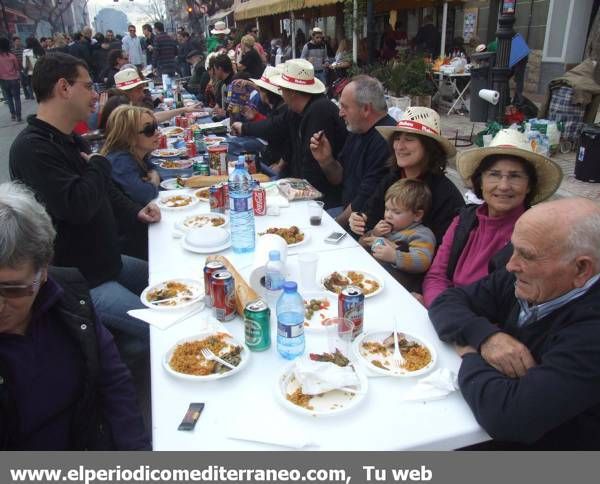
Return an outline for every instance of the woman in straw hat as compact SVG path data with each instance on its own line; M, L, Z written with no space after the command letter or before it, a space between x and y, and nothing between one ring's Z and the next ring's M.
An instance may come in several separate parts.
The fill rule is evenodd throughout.
M382 126L375 128L390 143L390 150L393 154L390 160L390 172L382 180L368 202L365 213L352 212L349 221L351 230L361 236L361 243L370 246L376 237L384 236L390 231L374 230L375 225L384 218L385 202L385 192L395 182L404 178L415 178L423 180L432 193L432 207L423 220L423 224L432 230L438 243L456 214L464 205L462 195L456 187L444 174L448 158L455 155L456 151L451 142L441 135L439 114L431 109L423 107L412 107L407 109L396 126Z
M453 221L445 235L423 284L424 303L428 307L437 296L447 288L467 285L480 279L488 274L488 266L496 254L500 260L504 254L508 257L510 239L516 222L523 212L533 204L546 200L556 191L562 178L561 168L549 159L532 151L525 135L515 130L501 130L494 138L489 147L469 150L458 155L457 162L458 171L465 180L470 180L476 195L484 200L484 204L466 207Z

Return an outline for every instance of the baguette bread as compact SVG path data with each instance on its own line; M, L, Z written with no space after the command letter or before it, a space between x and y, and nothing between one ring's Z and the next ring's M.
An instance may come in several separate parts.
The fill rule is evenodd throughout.
M231 273L235 281L235 291L236 309L239 315L243 317L245 306L249 303L258 299L259 296L236 270L226 257L218 255L207 256L207 261L217 261L223 264L227 270Z
M178 178L178 184L185 187L190 188L198 188L209 187L214 184L228 181L228 176L226 175L216 176L197 175L187 178ZM270 181L270 179L267 175L260 173L256 174L251 175L253 179L261 183Z

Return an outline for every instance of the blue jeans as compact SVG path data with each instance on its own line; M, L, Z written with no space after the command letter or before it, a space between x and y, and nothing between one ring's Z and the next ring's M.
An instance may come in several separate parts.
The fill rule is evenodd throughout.
M20 87L20 82L17 78L16 80L0 80L0 84L4 98L7 100L10 112L13 117L21 118L21 110Z
M102 284L90 290L92 299L100 319L105 326L120 333L125 337L126 343L120 347L122 353L136 354L147 349L149 340L149 332L147 323L128 315L127 310L144 308L139 296L148 283L148 266L146 262L132 257L122 255L122 270L116 279Z

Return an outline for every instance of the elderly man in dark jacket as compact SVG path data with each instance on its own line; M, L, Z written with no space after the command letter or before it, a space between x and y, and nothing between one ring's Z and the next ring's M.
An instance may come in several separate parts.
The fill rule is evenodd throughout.
M514 252L506 267L467 287L449 289L436 299L430 309L430 317L441 339L454 344L458 353L463 358L459 374L459 384L464 397L481 426L496 440L498 448L573 449L600 449L600 252L600 207L589 200L571 198L540 204L525 212L517 222L512 238Z
M129 372L121 361L112 337L105 327L97 320L85 280L76 269L49 268L56 233L49 216L27 188L17 183L0 184L0 450L126 450L149 449L150 445L136 401L134 389Z

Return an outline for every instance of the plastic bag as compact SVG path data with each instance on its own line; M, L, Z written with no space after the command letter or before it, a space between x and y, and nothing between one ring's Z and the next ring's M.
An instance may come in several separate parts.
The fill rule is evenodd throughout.
M474 141L475 144L480 147L484 147L484 140L483 135L489 135L493 138L503 127L500 123L494 121L486 125L486 128L478 133L477 134Z
M532 131L536 131L541 133L547 137L547 143L549 148L549 152L554 153L559 149L561 133L558 123L552 120L532 118L526 124L526 132Z
M307 180L294 178L287 178L277 181L280 192L290 201L297 200L314 200L322 197L322 193L312 186Z

